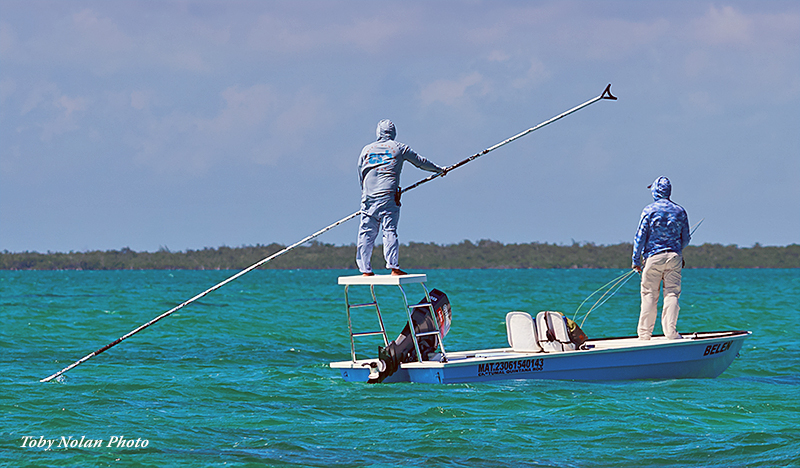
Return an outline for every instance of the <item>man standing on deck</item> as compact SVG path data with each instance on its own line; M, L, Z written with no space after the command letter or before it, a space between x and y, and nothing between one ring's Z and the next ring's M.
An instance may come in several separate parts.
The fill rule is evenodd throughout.
M683 208L670 200L671 184L668 178L660 176L649 187L655 201L643 209L633 245L632 268L641 274L641 307L637 333L640 340L651 340L657 313L657 305L661 283L663 282L664 295L662 315L662 330L667 339L682 339L676 329L679 310L679 298L681 291L681 275L683 264L682 250L689 244L690 238L688 216ZM645 261L642 268L642 257Z
M393 123L386 119L379 122L376 130L377 141L366 146L362 149L358 162L358 175L362 190L361 203L361 217L357 245L356 262L361 273L366 276L372 276L371 256L380 225L383 232L384 255L387 269L391 269L392 275L401 275L406 274L399 268L399 243L396 231L399 219L400 201L400 176L403 164L407 160L419 168L428 171L446 173L445 169L420 156L405 144L395 141L396 131Z

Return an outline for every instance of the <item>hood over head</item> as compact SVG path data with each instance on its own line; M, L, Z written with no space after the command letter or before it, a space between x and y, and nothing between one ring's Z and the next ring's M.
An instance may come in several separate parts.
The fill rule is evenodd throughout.
M396 130L394 125L392 121L387 119L383 119L378 123L376 131L377 140L381 140L385 139L390 140L394 140L396 134Z
M671 195L671 184L670 180L666 177L660 176L650 185L648 186L651 190L654 200L664 199L668 199Z

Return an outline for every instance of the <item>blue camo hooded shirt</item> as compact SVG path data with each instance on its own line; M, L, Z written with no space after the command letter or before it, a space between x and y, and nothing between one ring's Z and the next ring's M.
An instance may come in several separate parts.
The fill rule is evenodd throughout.
M672 251L680 255L690 241L688 217L684 208L670 200L671 190L671 184L668 178L662 176L656 179L650 187L655 201L644 208L634 240L632 261L634 266L642 266L642 258L646 259L661 252Z
M358 173L362 191L361 203L370 205L378 201L394 200L395 191L399 188L401 171L404 161L408 161L421 169L433 172L442 172L442 168L419 155L405 144L395 141L396 131L394 124L389 120L381 120L378 124L376 131L377 141L367 145L362 149L358 162Z

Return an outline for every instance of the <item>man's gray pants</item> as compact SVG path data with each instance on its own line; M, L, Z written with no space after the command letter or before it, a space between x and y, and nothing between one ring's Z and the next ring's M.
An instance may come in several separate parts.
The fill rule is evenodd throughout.
M362 211L357 243L356 263L361 273L372 273L371 258L374 244L380 228L383 233L384 256L387 269L399 269L399 243L397 235L400 208L391 200L377 206L366 207L362 204Z

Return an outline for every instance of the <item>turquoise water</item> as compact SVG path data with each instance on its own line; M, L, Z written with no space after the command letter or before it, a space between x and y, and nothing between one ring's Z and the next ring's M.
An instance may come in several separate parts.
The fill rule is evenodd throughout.
M685 270L679 332L743 329L754 331L729 369L718 379L597 383L558 381L509 381L491 384L430 385L416 384L368 385L343 382L327 362L350 358L342 291L335 278L354 271L254 271L67 373L59 382L37 382L234 273L224 271L0 272L0 466L422 466L437 467L796 466L800 465L800 338L797 321L800 304L800 270ZM446 291L453 306L453 325L446 342L450 351L505 346L504 314L511 310L562 310L571 316L584 297L623 272L616 270L430 270L428 285ZM586 320L584 329L590 337L634 335L638 312L638 288L633 280ZM394 289L381 290L389 332L396 336L402 325ZM360 348L366 357L377 345L366 340ZM53 439L51 449L35 446Z

